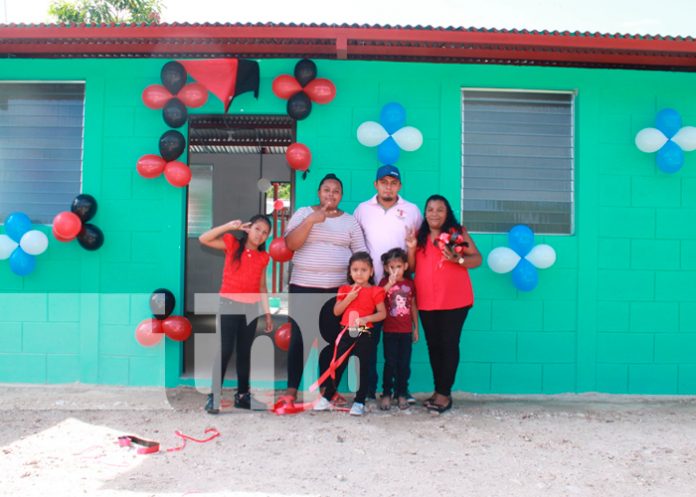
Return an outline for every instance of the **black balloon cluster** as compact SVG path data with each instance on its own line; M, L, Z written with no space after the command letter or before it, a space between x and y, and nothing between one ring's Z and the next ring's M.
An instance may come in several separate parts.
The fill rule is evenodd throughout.
M287 112L290 117L297 120L305 119L312 112L312 102L323 104L330 102L335 97L336 91L335 87L330 80L323 78L317 78L317 68L315 63L308 59L301 59L295 66L293 76L287 75L278 76L273 82L272 89L275 95L283 99L287 99Z
M77 236L78 243L84 248L91 251L101 248L104 242L104 235L100 228L93 224L88 222L96 215L97 209L97 203L95 198L88 194L81 194L75 197L71 205L71 211L77 215L82 222L82 228Z
M55 238L62 242L68 242L76 238L81 246L86 249L91 251L99 249L104 244L104 236L102 230L95 225L88 222L96 215L97 209L97 203L95 198L88 194L83 193L75 197L71 204L70 211L64 211L55 216L53 221L52 231Z

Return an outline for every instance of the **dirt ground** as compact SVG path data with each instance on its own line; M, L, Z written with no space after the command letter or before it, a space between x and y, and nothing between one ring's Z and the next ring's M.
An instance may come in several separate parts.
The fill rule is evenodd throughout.
M375 407L361 419L339 412L306 413L285 416L228 408L216 417L202 412L203 395L187 387L173 390L81 386L32 386L0 385L0 495L191 496L408 496L413 495L508 496L693 496L696 488L696 397L632 397L588 394L540 397L456 396L453 410L435 416L419 406L406 411L379 412ZM134 448L118 447L117 436L129 434L160 441L163 451L152 455L138 455ZM176 430L199 439L210 426L218 429L220 436L205 444L190 442L181 451L164 451L181 445Z

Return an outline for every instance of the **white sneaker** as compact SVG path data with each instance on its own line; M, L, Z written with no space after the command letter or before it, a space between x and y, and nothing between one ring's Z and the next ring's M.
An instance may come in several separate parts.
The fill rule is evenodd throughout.
M332 405L329 400L328 401L325 397L321 396L317 402L314 405L312 409L315 411L324 411L331 410L332 406Z
M354 402L350 410L349 414L353 416L360 416L364 415L365 411L365 407L364 403Z

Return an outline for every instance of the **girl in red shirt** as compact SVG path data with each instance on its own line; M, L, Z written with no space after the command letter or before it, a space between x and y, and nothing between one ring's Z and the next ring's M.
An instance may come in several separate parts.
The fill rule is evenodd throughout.
M234 407L251 409L251 398L249 390L250 362L251 349L257 326L258 304L261 303L265 316L265 332L269 333L274 329L268 302L266 275L266 269L270 258L264 247L271 229L271 223L265 215L255 215L246 224L237 219L216 227L200 235L199 240L205 246L226 252L220 295L220 332L221 348L213 368L212 391L204 408L209 414L217 414L219 410L222 385L229 360L233 354L236 342L236 362L238 389L234 396ZM229 231L242 231L238 240ZM248 324L248 317L256 318Z
M372 259L367 252L356 252L349 260L348 280L350 284L339 287L336 303L333 311L335 316L342 316L341 325L347 329L339 335L339 341L336 346L335 357L341 357L352 348L350 355L356 355L360 361L359 385L349 414L359 416L364 414L369 371L367 361L372 349L370 329L373 323L381 321L387 316L384 303L385 293L382 287L374 286L374 272ZM331 402L348 361L348 356L335 371L335 379L327 379L322 396L313 408L318 411L330 410Z

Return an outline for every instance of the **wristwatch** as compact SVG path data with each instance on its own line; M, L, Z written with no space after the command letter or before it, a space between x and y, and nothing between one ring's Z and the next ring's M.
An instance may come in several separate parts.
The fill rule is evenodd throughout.
M459 257L457 261L458 264L461 265L462 265L465 261L464 257Z

